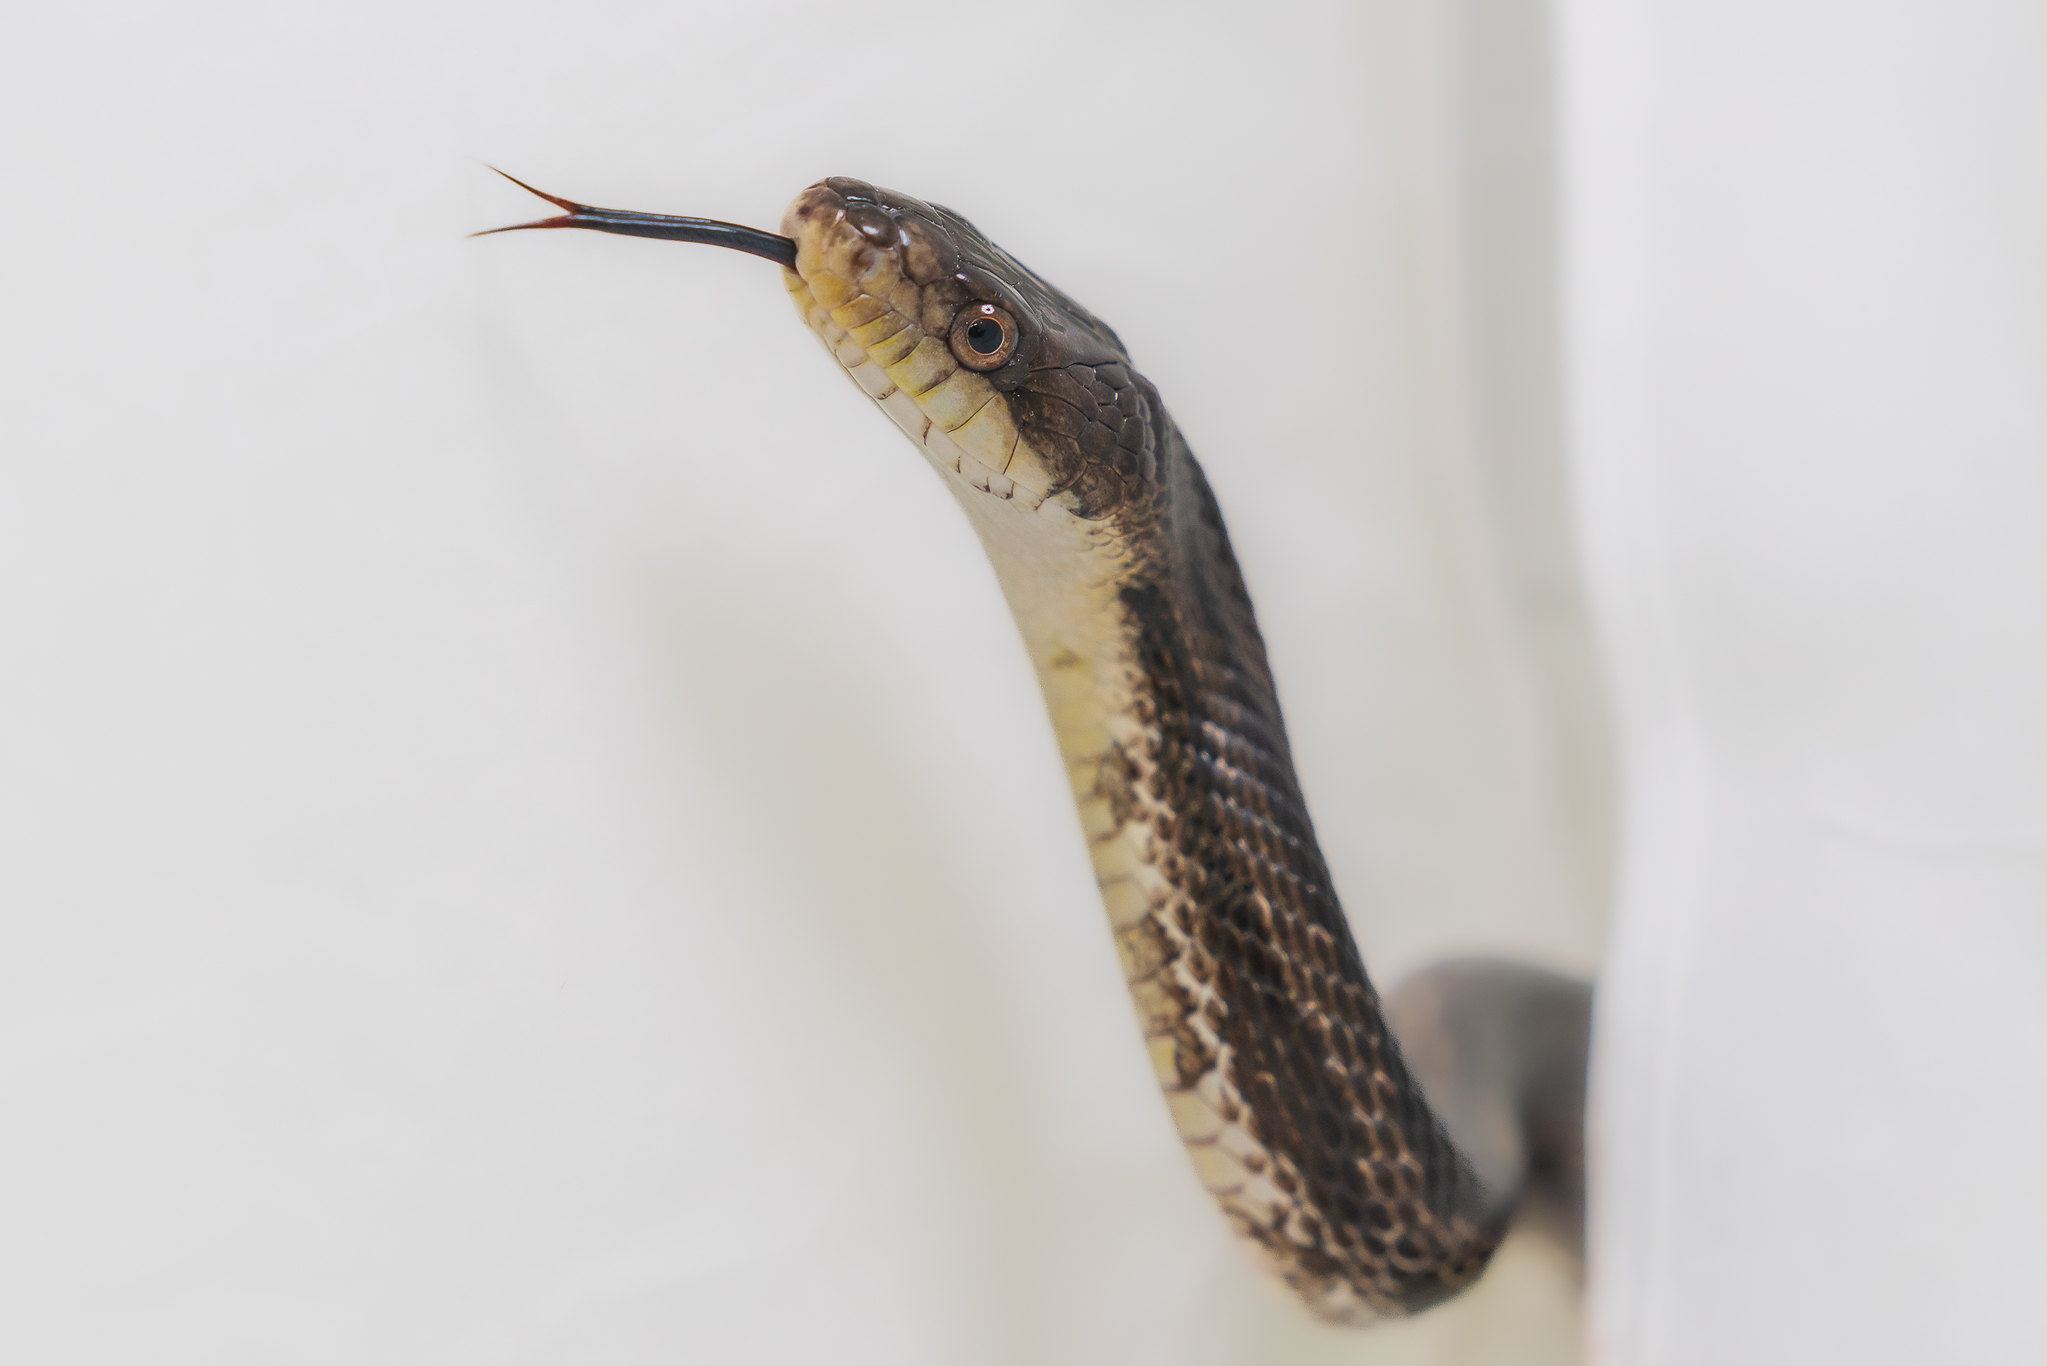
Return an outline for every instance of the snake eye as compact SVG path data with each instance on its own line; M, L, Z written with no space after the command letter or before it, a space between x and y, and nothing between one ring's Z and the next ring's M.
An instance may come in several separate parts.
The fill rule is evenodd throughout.
M989 371L1001 367L1014 356L1019 340L1019 330L1013 316L997 305L982 303L964 308L954 320L950 333L950 347L959 362L974 371Z

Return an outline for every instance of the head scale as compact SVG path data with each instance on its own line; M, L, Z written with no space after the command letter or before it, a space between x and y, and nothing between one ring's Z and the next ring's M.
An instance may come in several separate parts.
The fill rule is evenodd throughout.
M788 286L806 321L860 386L936 464L978 490L1034 508L1049 500L1091 520L1134 511L1155 484L1163 414L1154 390L1133 371L1119 338L1090 313L1028 270L952 211L852 179L833 177L805 189L791 205L781 224L797 251Z

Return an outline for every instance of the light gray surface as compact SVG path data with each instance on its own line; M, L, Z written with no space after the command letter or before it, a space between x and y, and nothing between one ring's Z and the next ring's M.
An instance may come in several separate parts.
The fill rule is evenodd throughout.
M0 513L0 1215L0 1357L38 1361L1570 1361L1578 1325L1565 1272L1521 1245L1468 1301L1368 1336L1317 1329L1247 1272L1185 1166L1143 1063L1034 687L978 548L946 494L815 349L762 261L617 238L459 236L533 211L477 160L594 202L771 223L802 183L848 172L952 204L1116 325L1191 435L1223 500L1264 621L1318 826L1376 972L1483 945L1581 964L1597 955L1613 801L1571 559L1586 554L1623 729L1624 1049L1607 1055L1600 1323L1608 1361L1672 1360L1713 1321L1840 1360L1956 1327L1955 1313L1896 1274L1921 1229L1837 1221L1892 1163L1921 1161L1970 1107L1995 1119L1939 1210L1943 1275L2037 1264L2038 412L2038 191L2034 77L1993 77L2038 39L1964 24L1952 40L1837 15L1746 87L1772 25L1746 10L1683 33L1577 0L1558 33L1506 6L1037 7L920 17L834 6L361 6L302 17L256 5L24 13L0 58L8 210ZM1943 83L1911 86L1875 143L1912 150L1890 197L1874 151L1829 178L1833 109L1879 120L1886 78L1931 54ZM1919 1008L1915 1067L1952 1110L1905 1109L1879 1068L1900 997ZM2038 1339L1993 1283L1964 1319L1982 1361ZM1868 284L1912 318L1967 295L1920 351L1889 350ZM1731 1094L1718 1038L1786 1060ZM1639 158L1614 155L1609 136L1648 100ZM1843 254L1839 229L1874 221L1874 258ZM1717 1106L1728 1095L1782 1117L1757 1128Z
M1578 280L1571 350L1585 545L1629 740L1622 888L1598 1033L1599 1265L1591 1339L1612 1362L2037 1362L2043 1350L2042 784L2042 24L2037 6L1734 5L1707 11L1574 0L1566 9L1569 275Z

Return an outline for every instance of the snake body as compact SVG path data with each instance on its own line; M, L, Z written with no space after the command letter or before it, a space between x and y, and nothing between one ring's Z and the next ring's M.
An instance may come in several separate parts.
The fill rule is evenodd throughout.
M1179 428L1113 331L948 210L856 180L832 177L799 194L781 224L796 253L784 279L803 317L862 390L894 421L955 492L986 549L1035 665L1151 1062L1197 1173L1236 1229L1315 1312L1335 1320L1362 1321L1424 1308L1470 1283L1499 1243L1528 1172L1573 1178L1582 1090L1584 986L1529 969L1467 964L1427 980L1406 1013L1429 1033L1436 1081L1427 1086L1396 1040L1337 900L1296 779L1264 646L1213 492ZM983 356L960 342L961 319L982 314L1007 324L1009 352ZM1486 981L1495 1025L1456 1031L1458 983ZM1430 1101L1431 1090L1449 1102L1462 1147ZM1526 1123L1544 1103L1556 1112L1532 1139Z
M829 178L800 193L776 235L724 222L595 208L533 190L566 212L518 228L572 227L727 246L778 262L801 315L863 392L896 423L959 498L986 549L1037 672L1151 1063L1198 1175L1236 1230L1315 1313L1362 1322L1425 1308L1469 1284L1483 1268L1525 1195L1538 1196L1569 1241L1582 1203L1582 1122L1589 997L1585 983L1514 963L1454 961L1422 973L1383 1004L1365 971L1305 810L1261 635L1213 493L1179 428L1112 330L948 210L853 179Z

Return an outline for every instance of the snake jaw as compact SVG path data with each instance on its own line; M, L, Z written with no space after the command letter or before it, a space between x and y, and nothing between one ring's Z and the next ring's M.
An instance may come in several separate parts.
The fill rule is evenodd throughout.
M837 361L957 490L1036 512L1049 502L1069 512L1085 511L1060 494L1076 485L1071 472L1044 457L1019 424L1016 407L1030 382L1033 362L1043 361L1043 341L1058 331L1039 321L1029 304L966 259L946 212L856 181L834 178L805 189L785 213L781 227L795 244L796 263L784 276L799 311ZM1012 362L994 371L971 370L956 358L947 339L958 311L977 302L995 302L1022 320L1040 347L1020 346Z
M950 211L858 181L834 178L809 187L793 202L781 224L795 246L794 278L808 290L797 297L807 321L872 398L893 386L910 397L890 414L926 454L933 428L951 439L932 459L977 491L1042 506L1048 502L1086 521L1133 524L1155 517L1163 503L1159 455L1168 421L1153 389L1137 375L1114 333ZM967 364L953 329L969 311L1007 316L1018 334L989 366ZM871 381L860 376L862 346L879 372Z

